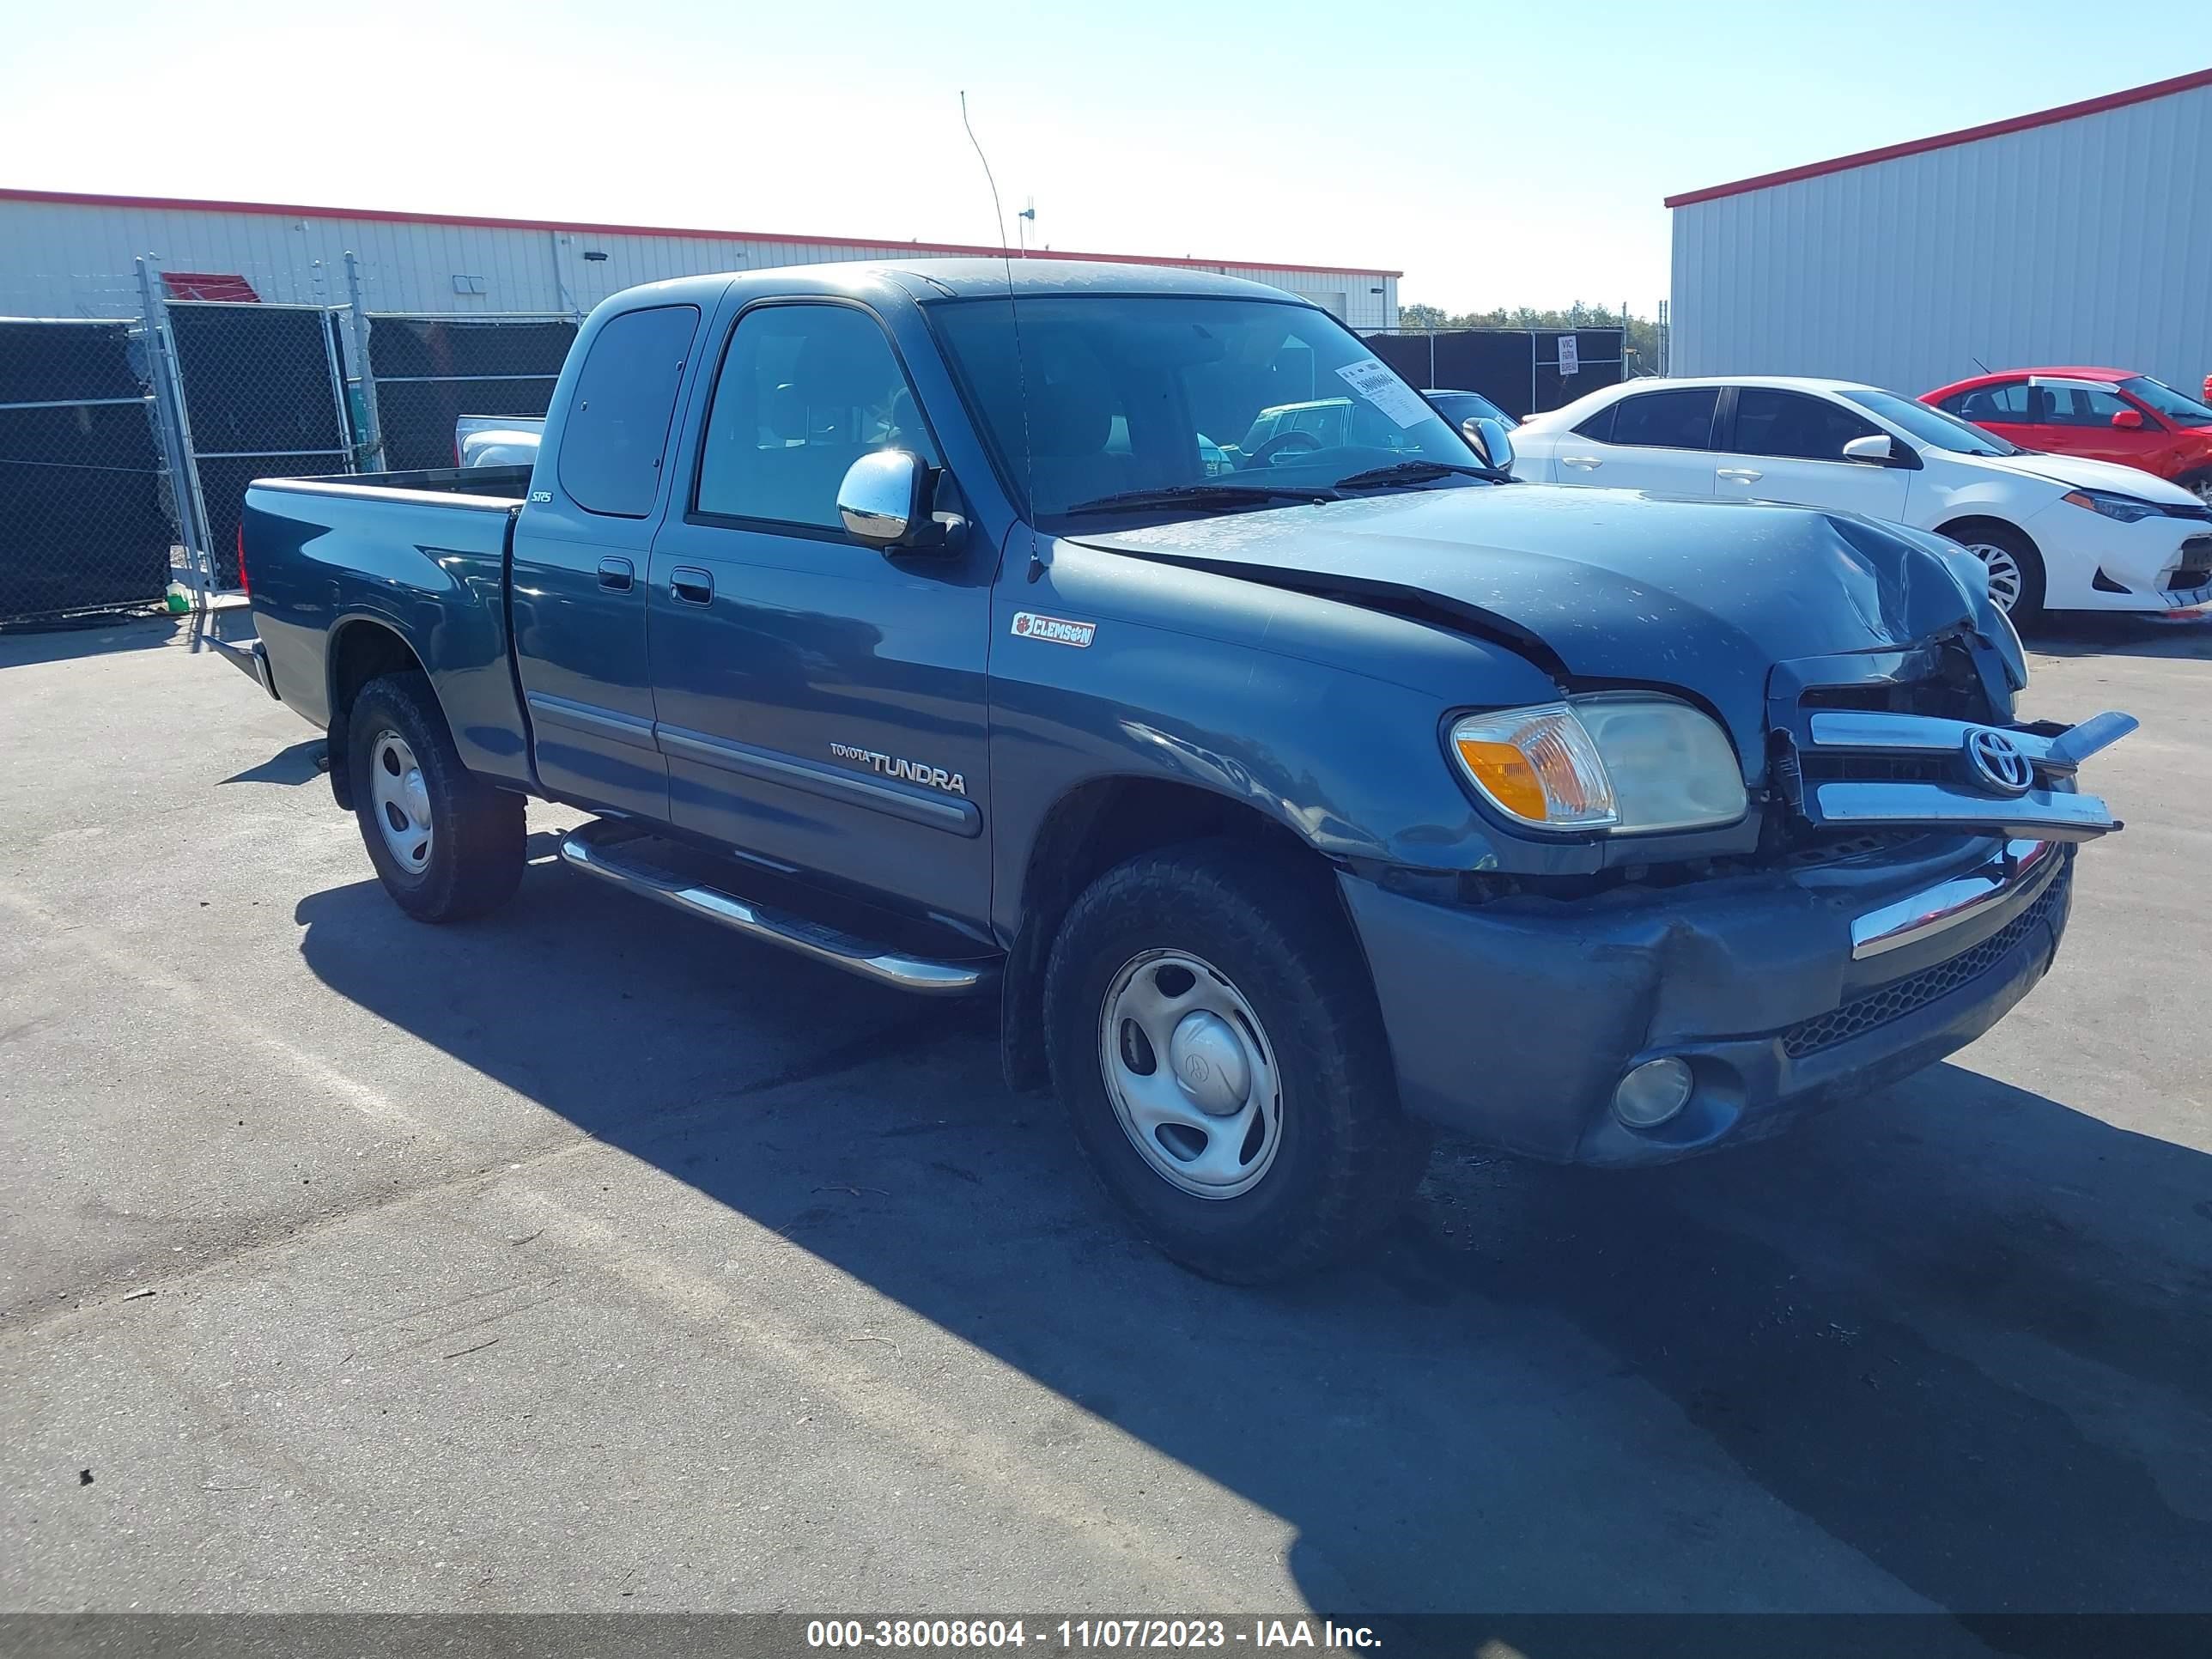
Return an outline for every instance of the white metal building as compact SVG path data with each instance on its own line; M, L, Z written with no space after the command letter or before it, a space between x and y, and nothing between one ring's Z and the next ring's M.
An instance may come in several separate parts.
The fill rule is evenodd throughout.
M2139 370L2194 394L2212 367L2212 69L2098 99L1672 197L1671 373L1686 375L1769 373L1856 379L1914 395L1989 368L2091 364Z
M135 258L156 254L171 297L254 298L270 302L339 303L346 299L343 254L355 252L363 273L365 304L374 312L582 313L611 293L641 283L684 275L819 262L996 253L992 248L908 241L551 222L276 204L94 195L0 189L0 316L121 317L138 311ZM1395 326L1399 272L1245 261L1033 251L1029 257L1183 265L1263 282L1316 301L1358 330Z

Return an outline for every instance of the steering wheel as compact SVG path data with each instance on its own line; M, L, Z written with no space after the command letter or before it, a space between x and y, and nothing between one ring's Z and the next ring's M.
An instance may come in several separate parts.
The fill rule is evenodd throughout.
M1292 451L1314 452L1324 447L1321 440L1312 432L1293 428L1279 432L1262 442L1244 460L1243 465L1246 469L1271 464L1278 454Z

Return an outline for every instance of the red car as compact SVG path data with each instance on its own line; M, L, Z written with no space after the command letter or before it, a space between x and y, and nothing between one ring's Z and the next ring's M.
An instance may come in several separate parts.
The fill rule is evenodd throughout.
M2027 448L2130 465L2179 483L2212 504L2212 407L2142 374L2104 368L2068 367L2014 369L1966 380L1924 393L1922 401Z

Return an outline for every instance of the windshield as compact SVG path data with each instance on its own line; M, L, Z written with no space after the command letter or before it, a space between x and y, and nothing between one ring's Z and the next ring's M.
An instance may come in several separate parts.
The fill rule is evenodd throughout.
M2014 456L2027 452L1985 429L1952 417L1925 404L1884 392L1869 390L1842 390L1839 395L1902 428L1920 442L1950 452L1984 456Z
M2184 426L2212 425L2212 407L2148 376L2137 376L2118 383L2119 388L2173 423Z
M1176 515L1180 494L1194 510L1255 509L1318 497L1347 478L1397 464L1427 461L1469 469L1480 463L1458 432L1327 313L1290 303L1181 295L1099 295L1024 298L1016 318L1007 300L957 301L929 307L931 319L1008 486L1028 498L1030 520L1045 531L1096 522L1099 502L1142 491L1151 498L1126 510L1153 520Z

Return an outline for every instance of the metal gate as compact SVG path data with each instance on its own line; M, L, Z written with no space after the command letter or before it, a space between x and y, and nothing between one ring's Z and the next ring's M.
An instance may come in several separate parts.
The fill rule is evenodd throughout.
M167 325L181 386L187 454L198 482L198 525L214 586L232 589L240 582L236 550L245 489L256 477L308 476L356 471L354 432L337 342L342 308L258 303L173 301L166 302Z

